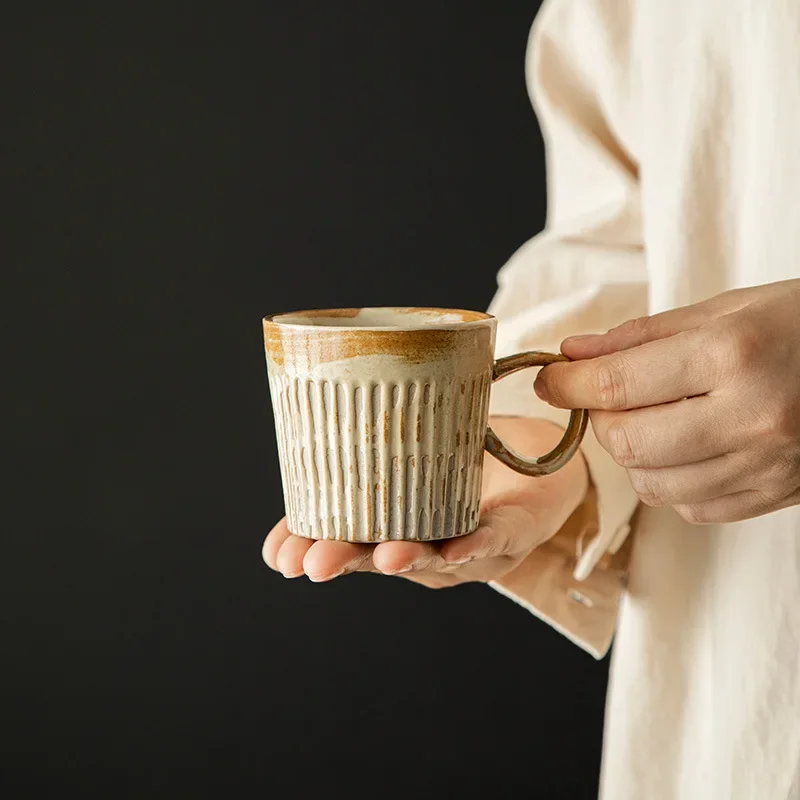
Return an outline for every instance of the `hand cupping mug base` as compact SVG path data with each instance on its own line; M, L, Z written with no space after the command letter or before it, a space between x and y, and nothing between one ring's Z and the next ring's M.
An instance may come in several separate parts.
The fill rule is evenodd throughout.
M362 542L445 539L470 533L478 526L484 447L513 468L530 475L546 475L563 465L577 449L586 426L586 412L574 412L564 439L554 451L536 460L518 456L486 428L491 381L518 369L548 364L565 357L539 353L521 354L494 363L495 318L481 312L422 308L356 308L310 311L271 315L263 321L268 376L272 399L288 527L293 534L310 538Z

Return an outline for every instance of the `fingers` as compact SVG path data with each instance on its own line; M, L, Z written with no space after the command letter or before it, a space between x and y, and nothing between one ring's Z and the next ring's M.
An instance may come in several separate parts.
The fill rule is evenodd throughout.
M467 580L492 580L503 567L497 561L518 558L549 537L554 531L526 507L508 505L491 510L482 518L480 526L474 533L442 542L386 542L377 545L373 551L372 562L377 570L388 575L400 575L424 584L450 585ZM445 582L441 576L451 576Z
M398 541L381 543L376 546L373 556L373 562L377 570L388 575L400 575L412 572L436 571L445 566L437 545L429 542Z
M547 537L529 510L520 506L503 506L485 514L478 529L469 535L436 543L404 542L393 542L381 543L376 547L373 558L376 568L385 574L417 575L447 572L456 573L467 564L485 562L504 556L512 557L520 553L527 552Z
M597 439L619 465L628 469L668 467L703 461L737 450L742 431L732 414L721 412L719 399L713 397L702 396L673 403L621 412L595 411L591 413L592 428Z
M408 541L386 542L374 545L304 539L290 534L283 519L269 534L263 546L264 559L267 564L287 577L298 577L304 574L312 581L323 582L356 571L376 571L388 575L399 575L432 588L453 585L466 581L491 580L509 570L508 563L521 557L550 536L559 525L555 518L549 522L538 518L536 512L525 506L508 505L493 509L484 516L478 529L473 534L442 542L414 542Z
M343 575L355 572L380 572L386 575L400 575L431 588L454 585L462 581L453 574L457 566L446 563L439 551L439 544L426 542L388 542L377 545L332 541L316 541L292 535L282 520L268 536L263 547L263 557L268 566L290 579L304 575L314 582L326 582Z
M527 552L551 536L555 532L542 523L528 507L520 505L504 505L487 512L481 520L479 528L469 536L444 542L441 549L442 558L450 565L460 565L503 557L514 557Z
M775 511L795 505L798 501L798 497L788 497L776 503L774 499L766 493L756 490L746 490L718 498L707 502L674 506L675 510L689 523L696 525L718 524L745 520L757 517L769 512Z
M303 571L312 582L321 582L328 581L345 574L357 571L370 571L373 567L372 560L374 545L337 541L311 541L309 546L303 552L304 557L301 564L301 575Z
M381 543L375 549L373 559L376 568L384 574L401 576L433 588L471 581L486 581L495 579L509 570L509 563L521 557L554 532L539 523L531 511L521 506L505 506L489 512L483 517L479 528L472 534L438 543L398 542Z
M372 569L371 559L373 546L333 541L317 541L296 536L290 533L284 517L272 530L266 538L262 548L262 556L266 564L272 569L280 572L287 578L298 577L305 574L313 581L318 582L329 580L347 572Z
M727 292L702 302L653 315L627 321L603 334L568 337L562 344L562 352L570 358L575 360L590 359L639 346L643 344L672 336L682 332L697 328L724 314L730 313L746 306L752 300L752 292L746 289Z
M286 523L286 519L284 517L275 525L266 538L262 547L262 558L269 567L274 570L278 570L277 556L280 549L286 539L291 536Z
M561 408L587 408L591 410L624 410L666 403L707 393L716 387L719 379L713 337L704 329L697 329L652 342L634 348L587 360L553 364L541 369L534 386L539 397L554 406Z
M306 555L313 545L315 541L291 535L283 542L277 555L277 568L285 577L290 578L298 577L304 574L303 562Z
M281 572L286 578L294 578L304 574L303 561L305 555L314 543L314 541L295 536L289 532L285 517L277 523L267 536L262 547L262 556L266 564L272 569Z
M279 522L266 538L262 550L263 559L271 569L281 572L287 578L305 575L314 582L322 582L331 580L342 575L358 571L380 571L387 575L396 575L413 572L418 574L431 573L449 568L439 553L438 543L405 541L399 542L387 542L376 545L324 540L317 541L296 536L289 533L285 519Z
M437 543L404 541L383 543L376 545L324 540L317 541L296 536L289 533L285 519L279 522L266 538L262 550L263 559L271 569L281 572L287 578L305 575L315 582L324 582L346 574L358 571L379 571L389 575L397 575L410 572L429 573L448 567L440 555Z
M575 359L595 358L642 345L646 343L669 337L681 332L695 328L709 321L709 313L704 303L630 320L604 333L570 337L562 342L562 352L570 358Z
M757 469L744 454L731 454L696 463L682 466L651 469L632 469L628 471L628 476L637 495L644 504L655 507L690 505L703 503L749 489L754 485Z

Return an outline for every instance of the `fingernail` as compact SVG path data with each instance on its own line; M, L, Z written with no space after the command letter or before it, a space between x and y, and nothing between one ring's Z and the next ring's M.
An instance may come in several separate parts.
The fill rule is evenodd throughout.
M541 377L537 377L534 382L534 390L537 396L542 400L549 403L549 394L545 384Z
M289 579L293 579L299 577L300 577L304 574L303 571L299 571L301 572L293 573L289 573L283 572L282 574L284 578Z
M415 566L411 565L400 569L385 569L381 571L387 575L398 575L407 573L412 571Z
M336 578L344 574L347 569L344 568L334 573L321 576L314 576L308 575L309 581L316 583L320 583L327 582Z
M599 334L588 334L584 335L578 335L567 337L564 341L564 343L576 343L584 341L591 339L598 338Z

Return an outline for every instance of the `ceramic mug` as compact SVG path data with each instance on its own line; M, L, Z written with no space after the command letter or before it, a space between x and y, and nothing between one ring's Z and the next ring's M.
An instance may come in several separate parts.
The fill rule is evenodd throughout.
M565 465L578 449L588 422L586 410L573 411L563 439L552 451L536 459L515 454L487 425L490 386L494 381L519 370L567 360L565 356L531 351L494 361L496 318L477 311L397 307L320 310L270 315L263 320L268 377L273 406L288 528L301 537L359 542L398 540L441 540L470 533L478 526L484 449L516 471L533 476L548 475Z

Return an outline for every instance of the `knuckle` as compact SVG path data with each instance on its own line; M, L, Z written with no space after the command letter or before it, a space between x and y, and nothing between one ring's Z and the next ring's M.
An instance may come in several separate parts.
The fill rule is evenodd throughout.
M792 454L800 450L800 397L797 403L767 402L752 414L749 423L751 437L753 442L758 442L762 448L767 446L775 455L775 461L791 458Z
M797 439L797 433L792 429L797 427L797 421L792 419L790 414L785 411L776 400L765 398L750 413L746 419L747 426L746 433L751 446L756 446L762 452L781 453L793 444Z
M781 492L758 490L754 490L751 497L752 501L751 507L747 514L748 517L765 515L779 507L786 494L786 491Z
M770 486L774 487L775 491L782 491L786 489L793 490L800 486L800 447L781 449L774 459L772 467L772 474L770 482Z
M634 469L629 471L629 478L634 489L641 502L648 506L657 507L661 507L667 505L664 489L648 470Z
M599 361L594 377L596 394L601 408L613 410L621 409L626 407L628 391L628 377L624 359L616 355Z
M646 316L631 320L626 324L628 327L627 331L631 337L636 341L647 340L653 332L656 325L652 317Z
M640 340L648 335L652 328L651 317L644 316L628 320L609 330L609 334L615 335L615 339L621 340L624 342Z
M738 318L736 323L728 323L719 331L710 335L710 344L717 356L721 361L723 375L729 378L736 378L753 366L761 356L762 345L760 341L761 335L758 328Z

